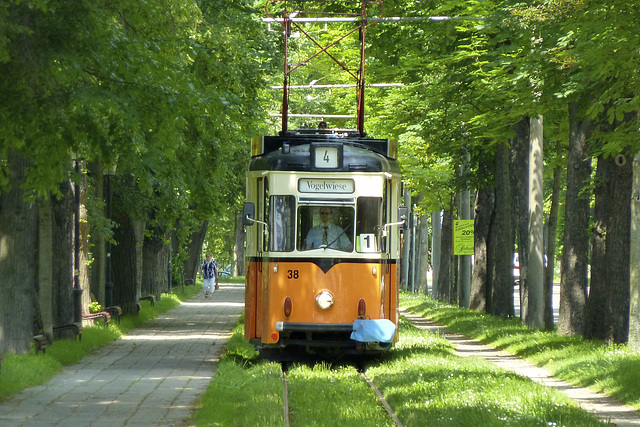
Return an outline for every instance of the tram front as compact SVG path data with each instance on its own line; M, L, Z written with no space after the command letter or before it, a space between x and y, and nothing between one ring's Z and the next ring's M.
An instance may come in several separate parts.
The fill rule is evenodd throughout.
M247 226L245 310L245 337L264 354L298 349L320 355L378 353L388 349L397 337L398 309L397 265L399 261L400 212L400 173L390 141L347 136L329 138L325 135L291 135L261 138L253 141L253 155L247 176L247 201L243 215Z

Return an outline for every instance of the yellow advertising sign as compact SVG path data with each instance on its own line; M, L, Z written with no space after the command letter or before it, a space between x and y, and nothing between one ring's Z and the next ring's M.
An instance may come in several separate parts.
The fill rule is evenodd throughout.
M453 235L454 239L453 243L454 255L474 255L474 220L454 220Z

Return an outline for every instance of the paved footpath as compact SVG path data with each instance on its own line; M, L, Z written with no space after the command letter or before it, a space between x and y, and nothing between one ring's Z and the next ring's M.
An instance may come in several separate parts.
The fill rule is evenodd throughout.
M483 358L502 368L529 378L534 381L547 386L556 388L562 391L575 401L580 407L596 416L603 421L619 427L640 427L640 414L635 408L620 404L610 397L601 393L597 393L589 389L572 385L552 377L548 371L533 364L508 353L483 344L462 335L450 333L446 328L418 315L410 313L402 309L400 313L419 328L428 330L450 341L454 346L456 356L465 357L471 356Z
M219 358L243 309L244 301L244 284L222 284L210 299L205 299L202 292L196 298L184 303L113 343L97 350L77 364L67 368L44 385L27 389L6 402L0 403L0 427L24 426L33 427L63 426L68 427L95 426L183 426L194 409L194 402L206 389L216 370Z

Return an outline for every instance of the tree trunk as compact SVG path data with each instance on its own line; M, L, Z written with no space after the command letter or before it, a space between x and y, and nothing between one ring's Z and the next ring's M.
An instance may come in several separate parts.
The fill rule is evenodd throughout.
M616 158L599 156L596 174L597 185L595 191L595 228L593 238L593 253L592 257L590 290L586 308L585 337L596 338L612 343L623 343L627 341L629 325L628 321L630 290L629 276L630 272L629 263L619 261L629 259L630 237L630 204L632 181L632 164L625 159L616 165Z
M438 300L447 302L451 302L451 285L452 231L452 213L451 208L444 211L442 228L441 233L441 240L439 270L437 289L438 291Z
M529 172L530 132L530 117L524 117L513 126L515 135L511 142L511 157L510 161L511 171L510 175L512 184L513 212L513 219L518 250L519 268L520 310L520 319L524 322L528 314L528 268L529 246Z
M97 229L96 224L96 220L89 224L90 232L90 243L92 247L92 262L90 272L90 292L100 304L104 307L106 306L105 295L105 279L106 257L106 241L104 233ZM93 196L98 200L104 200L104 181L103 168L102 164L96 163L91 163L90 168L94 173L95 180L93 183Z
M32 204L25 202L25 194L21 187L25 180L24 173L29 162L21 155L9 150L6 166L10 188L8 192L0 194L0 255L0 291L2 295L0 301L0 352L21 354L29 351L33 332L34 309L37 304L37 263L34 258L38 251L37 243L38 211Z
M429 256L429 215L425 214L420 218L418 223L420 240L419 241L419 256L418 258L416 279L417 286L421 293L426 295L428 292L428 283L427 276Z
M150 236L144 237L144 243L142 248L143 254L143 271L141 287L141 293L145 295L154 295L159 299L162 292L168 292L168 277L169 247L165 242L167 233L165 227L154 227Z
M442 240L441 211L431 213L432 235L432 250L431 254L432 264L432 297L437 300L438 297L438 285L440 269L441 244Z
M139 221L132 220L126 213L116 213L113 218L118 225L114 231L114 238L117 244L113 246L112 253L113 303L121 307L124 314L136 314L138 301L141 294L142 251L144 227L141 234L139 229L141 225Z
M39 311L38 321L41 323L41 328L45 334L52 338L53 336L53 219L50 199L45 199L40 201L38 205L39 209L38 240L39 248L38 253L39 257L38 262L38 289Z
M203 243L205 238L208 226L208 220L204 221L200 222L199 227L190 236L188 244L186 245L187 249L187 257L184 263L184 274L185 280L192 280L194 284L199 268L199 264L201 259Z
M74 224L73 220L75 207L71 181L65 181L59 185L62 197L52 199L54 252L53 271L53 327L67 325L73 323L73 299L72 295L73 285L73 234Z
M488 267L492 270L492 277L491 314L508 317L514 316L513 292L514 286L513 271L512 267L513 261L512 204L509 175L509 148L504 144L500 144L496 147L495 164L495 183L496 187L495 206L495 214L491 226L490 251L491 255L488 260L490 263Z
M88 188L87 174L83 173L81 177L80 188L80 204L79 229L80 233L79 238L80 244L79 274L80 282L80 286L82 290L81 301L81 310L83 314L89 313L89 305L91 301L91 295L89 275L89 225L87 208Z
M640 352L640 152L637 152L633 160L633 184L631 208L630 264L631 268L630 277L630 316L629 347L636 352Z
M590 196L583 191L591 176L591 160L588 143L590 135L590 126L586 120L580 120L578 116L579 104L570 104L569 109L570 133L567 167L567 181L565 211L565 222L563 242L563 254L561 268L561 282L558 333L562 335L578 335L583 333L585 324L585 310L586 300L589 240L589 212Z
M494 214L495 191L492 187L491 189L479 189L477 193L475 205L474 232L474 262L470 300L470 309L477 311L487 311L492 279L491 271L488 267L488 244L491 233L491 225Z
M531 130L529 158L529 197L528 210L529 224L528 239L529 255L527 259L526 290L526 297L527 316L523 320L530 329L544 329L544 273L544 233L543 194L543 118L539 116L531 120Z
M546 330L553 330L555 326L554 322L553 303L553 295L555 263L556 240L560 195L562 176L562 168L559 160L562 155L562 144L557 143L557 165L554 169L553 176L553 185L550 210L546 225L546 235L548 236L546 243L545 253L547 257L547 261L544 272L544 293L545 305L544 322Z

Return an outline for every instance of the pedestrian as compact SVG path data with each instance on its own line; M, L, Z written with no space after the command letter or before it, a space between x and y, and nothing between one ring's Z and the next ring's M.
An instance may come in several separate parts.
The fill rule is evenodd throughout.
M200 270L200 274L203 279L203 286L205 290L205 298L210 298L215 289L218 289L218 285L217 283L218 277L218 273L216 261L212 258L212 254L207 251L206 256L201 265Z

